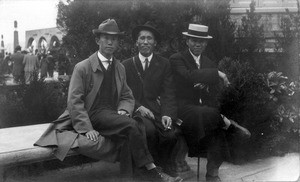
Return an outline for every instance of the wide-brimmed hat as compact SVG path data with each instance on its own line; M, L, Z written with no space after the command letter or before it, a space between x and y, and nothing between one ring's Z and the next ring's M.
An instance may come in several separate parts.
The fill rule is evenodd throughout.
M93 34L97 35L102 34L120 35L122 35L124 34L124 32L120 32L120 31L116 22L114 19L108 19L104 21L99 25L98 29L94 29L92 30Z
M189 27L187 32L182 32L182 34L188 36L198 38L205 39L209 39L213 38L212 36L208 35L208 26L197 24L189 24Z
M147 22L143 25L139 25L135 27L132 31L132 36L133 40L137 40L139 32L143 30L147 30L153 33L155 37L155 40L159 43L161 40L161 35L157 29L155 28L154 27L152 22L149 21Z

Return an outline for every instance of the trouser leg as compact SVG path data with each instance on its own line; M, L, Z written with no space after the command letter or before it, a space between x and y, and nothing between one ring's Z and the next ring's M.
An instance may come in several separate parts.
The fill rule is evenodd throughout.
M128 148L120 151L126 153L120 155L131 155L132 159L136 167L141 167L152 162L153 162L152 156L150 155L145 138L145 131L143 127L134 120L128 117L123 115L119 115L116 111L110 110L103 110L98 112L91 116L91 119L93 126L102 136L107 137L115 141L123 141L128 142Z
M220 129L216 129L212 134L213 135L208 136L209 140L206 141L208 141L207 150L207 167L206 165L207 171L207 175L214 176L218 176L219 172L219 168L223 162L225 157L227 156L227 152L225 135L224 130Z
M145 126L146 133L147 137L147 142L149 150L156 164L162 167L168 163L170 159L170 155L176 143L177 139L174 128L171 130L164 130L164 128L161 122L157 120L153 120L143 117L138 114L134 117L137 121L142 122Z

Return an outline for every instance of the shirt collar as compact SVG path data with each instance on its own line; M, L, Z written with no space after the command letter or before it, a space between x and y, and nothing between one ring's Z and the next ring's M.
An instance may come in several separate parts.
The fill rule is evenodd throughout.
M101 62L108 61L108 59L101 54L99 50L97 53L98 57L99 58ZM112 59L109 60L112 61Z
M150 56L147 57L143 56L140 52L139 54L139 58L143 64L144 61L145 63L145 59L148 58L148 59L149 64L153 56L153 52Z
M189 48L189 51L192 56L197 63L199 63L201 55L201 54L198 56L194 55Z

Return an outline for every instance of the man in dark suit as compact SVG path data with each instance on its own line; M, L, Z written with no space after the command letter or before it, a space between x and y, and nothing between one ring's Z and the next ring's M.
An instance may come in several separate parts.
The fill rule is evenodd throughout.
M146 131L148 147L156 163L162 167L167 174L174 175L170 173L168 166L170 162L170 155L177 140L176 138L174 126L171 126L177 117L177 109L175 95L175 90L173 82L173 78L169 61L165 58L153 53L155 47L160 41L161 37L159 32L152 26L150 22L145 23L147 24L135 27L132 32L132 36L135 41L139 51L138 55L126 60L122 62L126 70L127 83L132 90L136 101L135 104L133 117L137 120L144 121Z
M134 108L134 99L131 91L126 82L125 68L113 55L118 46L119 40L119 36L123 34L119 29L114 19L108 19L100 24L97 29L92 30L96 37L96 42L99 46L99 50L86 59L76 64L71 78L68 95L68 106L65 112L60 116L58 120L54 121L43 135L35 144L41 146L56 146L58 150L55 151L55 155L62 160L71 148L84 155L97 159L103 159L111 161L115 161L117 158L116 154L120 151L120 161L121 173L128 175L132 173L133 167L140 168L143 173L143 179L150 181L165 181L162 175L153 162L153 158L148 150L146 141L145 134L136 121L128 116L131 115Z
M227 118L219 112L216 102L216 97L214 89L219 85L221 79L226 87L230 84L225 74L217 69L217 65L207 57L202 54L207 45L207 41L213 37L208 35L208 27L203 25L195 24L190 24L189 27L188 32L182 32L186 37L186 43L188 47L188 50L175 54L170 57L171 66L174 74L174 78L176 86L176 94L178 102L178 117L183 120L182 126L182 130L188 144L190 157L197 157L201 154L203 150L207 150L207 170L206 177L207 181L220 181L218 174L218 170L224 159L229 154L227 144L226 146L225 132L231 132L242 138L249 138L251 134L247 129L239 125L235 122Z
M24 67L23 62L24 54L21 53L21 46L17 45L15 49L15 53L13 54L12 54L11 58L13 62L13 71L14 82L19 83L24 82Z

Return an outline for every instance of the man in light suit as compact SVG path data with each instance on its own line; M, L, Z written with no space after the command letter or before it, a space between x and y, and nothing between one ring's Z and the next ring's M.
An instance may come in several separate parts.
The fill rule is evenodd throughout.
M207 45L207 41L212 38L208 33L208 27L203 25L195 24L190 24L188 31L183 33L186 37L187 50L173 55L170 58L176 86L176 94L178 102L178 117L183 120L181 127L189 148L189 157L199 157L203 150L207 150L207 164L206 181L221 181L218 175L218 170L222 163L224 158L228 157L229 152L225 137L225 132L229 132L235 134L235 136L245 139L249 138L251 134L247 129L239 125L235 122L227 118L218 111L216 100L215 89L219 84L220 79L226 87L230 84L225 74L217 69L217 65L207 57L203 53Z
M130 175L133 171L133 167L141 168L144 180L164 181L160 172L156 167L150 154L147 147L145 136L136 121L129 117L132 113L134 106L134 101L132 93L126 82L125 68L113 55L118 46L119 37L124 32L120 32L116 22L112 19L108 19L101 23L98 28L93 30L96 37L96 42L99 46L99 50L86 59L80 62L75 67L71 79L69 88L67 109L48 129L36 143L36 145L43 146L58 146L55 155L62 160L70 149L73 148L81 154L97 159L105 159L109 161L115 161L118 156L118 151L120 151L120 163L121 173L125 175Z
M34 74L38 74L38 70L39 64L38 58L37 56L33 54L33 50L32 47L29 47L28 50L28 54L25 55L23 61L25 77L25 83L28 84L33 80L34 76Z
M172 150L177 140L173 123L177 118L177 109L175 95L175 88L173 82L173 77L171 71L171 67L168 59L162 57L154 53L153 54L155 46L160 42L161 36L159 32L151 25L151 22L147 22L146 24L135 27L132 32L132 37L138 48L138 55L128 59L121 63L124 64L126 71L127 82L133 93L135 100L135 107L133 117L137 120L143 121L145 125L147 138L148 147L156 163L163 168L164 172L176 177L175 173L171 173L170 166L171 161L170 160ZM180 181L179 177L175 181Z

